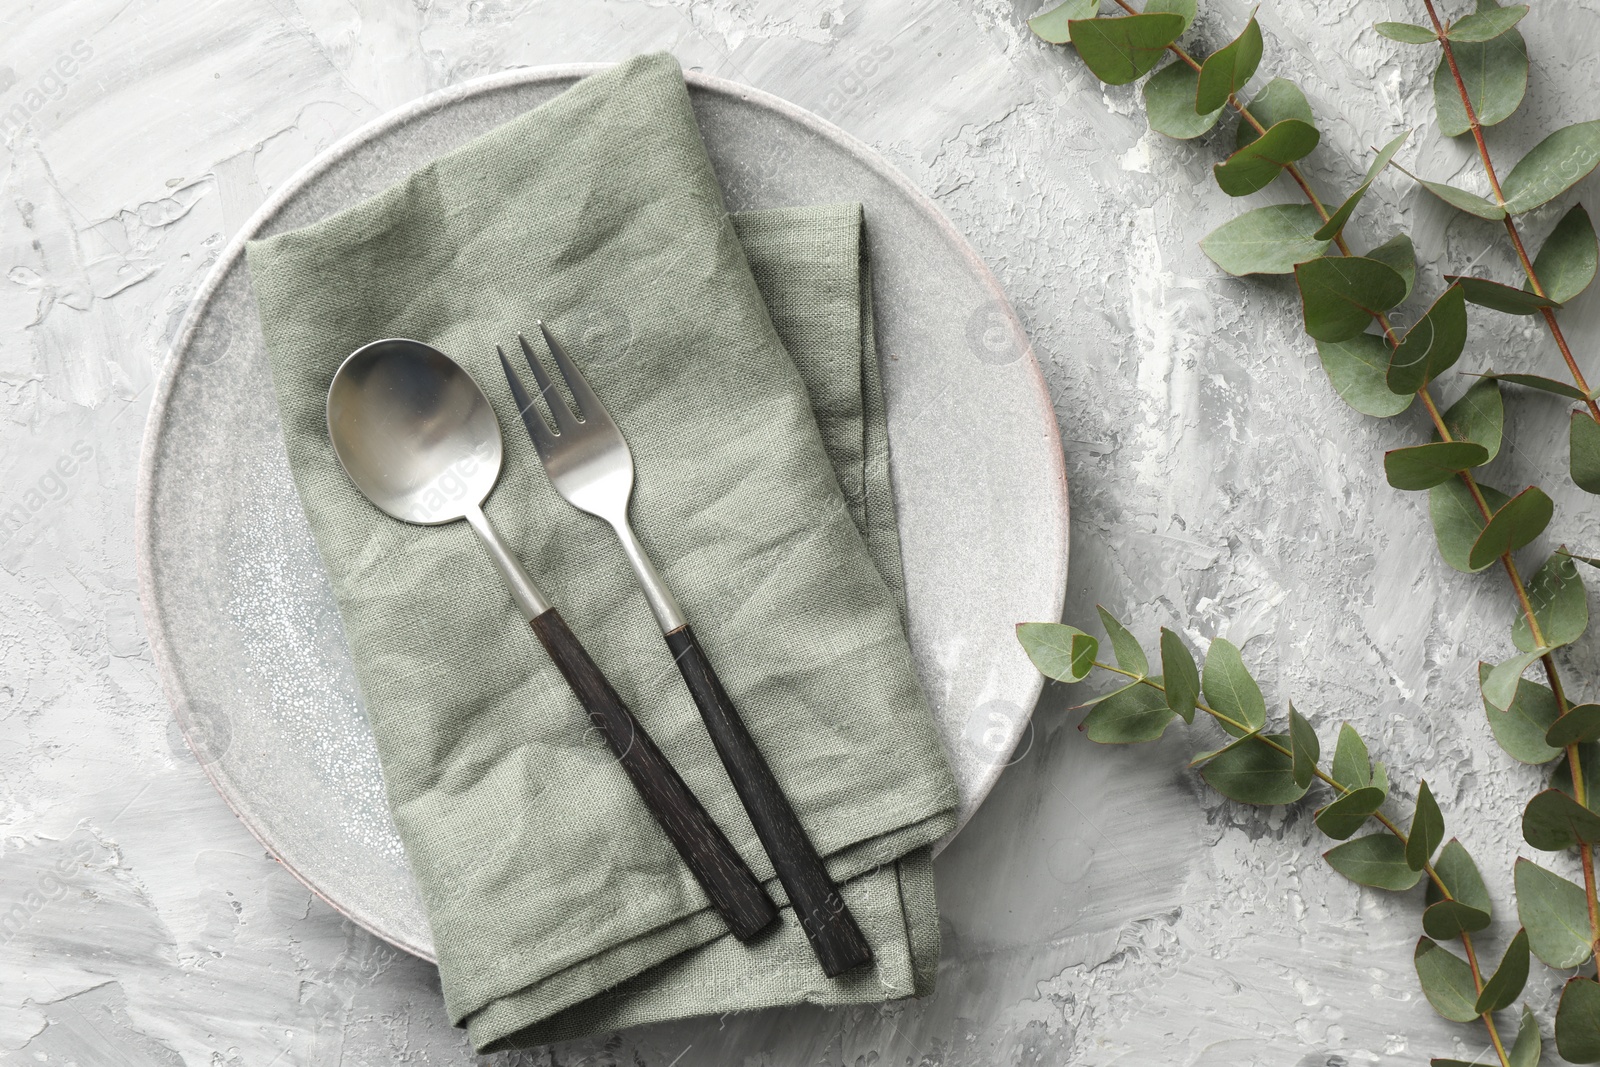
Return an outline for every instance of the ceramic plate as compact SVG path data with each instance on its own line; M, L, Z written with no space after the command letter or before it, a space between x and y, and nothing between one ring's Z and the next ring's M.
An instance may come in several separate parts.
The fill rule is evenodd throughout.
M327 579L293 487L278 427L262 340L242 254L245 240L310 223L380 191L420 164L553 97L597 65L514 71L451 88L384 117L338 144L278 190L223 253L204 285L164 370L144 441L137 518L140 581L152 649L184 735L227 802L276 857L328 903L387 941L431 959L429 928L386 805L380 770ZM1025 337L992 274L934 205L871 149L806 111L757 90L691 71L691 97L731 210L854 200L865 205L892 445L892 476L904 549L912 648L960 784L962 824L986 795L1018 744L1042 684L1012 636L1015 621L1059 618L1067 572L1067 493L1058 429L1043 379Z

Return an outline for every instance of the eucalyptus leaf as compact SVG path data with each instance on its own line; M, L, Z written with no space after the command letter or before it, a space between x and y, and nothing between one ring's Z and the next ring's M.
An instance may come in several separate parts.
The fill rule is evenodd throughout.
M1045 676L1058 681L1079 682L1088 675L1098 654L1098 640L1080 630L1060 623L1022 623L1017 626L1018 639L1035 667Z
M1558 748L1600 740L1600 704L1587 703L1569 707L1568 711L1554 722L1546 733L1545 742L1553 748Z
M1348 340L1362 333L1373 316L1391 309L1404 299L1408 287L1404 276L1388 264L1368 257L1337 257L1323 256L1295 266L1296 281L1301 293L1306 332L1318 341L1339 342Z
M1028 26L1036 36L1049 43L1065 44L1071 41L1069 22L1076 20L1093 19L1098 12L1099 0L1068 0L1029 19Z
M1464 573L1473 573L1492 564L1493 560L1476 567L1470 564L1471 550L1486 525L1486 520L1469 487L1460 479L1449 479L1429 490L1429 507L1431 519L1441 557L1453 568ZM1492 514L1502 508L1510 498L1500 491L1480 482L1478 488Z
M1135 683L1114 693L1095 704L1083 721L1083 728L1089 740L1103 744L1126 744L1157 740L1176 717L1166 703L1164 695L1160 690L1148 685Z
M1525 155L1502 181L1501 186L1507 211L1513 214L1523 213L1545 204L1570 188L1600 165L1600 120L1591 120L1562 128L1549 135Z
M1569 462L1571 478L1578 487L1591 494L1600 494L1600 425L1587 412L1575 410L1570 414L1569 431Z
M1536 375L1516 373L1490 373L1484 377L1550 393L1580 402L1587 400L1587 394L1567 383Z
M1315 127L1299 119L1288 119L1273 125L1258 138L1238 150L1225 161L1214 166L1213 173L1218 186L1228 195L1238 197L1258 191L1270 184L1284 167L1308 155L1319 143L1320 135Z
M1408 130L1396 136L1381 150L1367 171L1363 182L1340 206L1314 234L1317 239L1330 240L1341 233L1355 209L1364 197L1376 178L1389 164L1398 150L1410 135Z
M1206 114L1196 113L1194 103L1198 73L1186 63L1175 61L1158 71L1147 80L1143 88L1147 119L1151 128L1166 136L1181 140L1194 138L1207 132L1214 126L1224 109L1220 107Z
M1479 12L1462 18L1449 27L1446 35L1453 43L1480 43L1497 38L1515 26L1528 12L1527 5L1516 5Z
M1468 97L1472 102L1475 115L1482 126L1493 126L1513 114L1524 97L1527 83L1528 61L1525 41L1517 30L1512 29L1492 39L1482 42L1461 41L1453 43L1452 50ZM1447 136L1454 137L1470 132L1470 126L1457 84L1447 61L1442 56L1434 72L1432 85L1440 131ZM1502 9L1494 0L1478 0L1477 14L1491 14Z
M1177 14L1183 18L1185 29L1195 20L1198 10L1198 0L1148 0L1143 9L1146 14L1163 12Z
M1416 255L1413 243L1409 235L1402 233L1391 238L1368 252L1365 257L1388 265L1402 277L1404 284L1404 289L1401 300L1409 298L1415 281L1416 265Z
M1406 848L1406 861L1413 870L1420 871L1426 867L1434 852L1444 840L1445 829L1443 816L1427 783L1424 779L1420 784L1415 810Z
M1482 683L1481 690L1484 700L1495 710L1507 710L1514 704L1521 686L1521 676L1532 663L1549 650L1536 649L1521 653L1493 666Z
M1524 840L1531 846L1542 851L1560 851L1585 844L1592 845L1600 843L1600 814L1580 804L1571 796L1559 789L1551 788L1538 793L1530 800L1523 813L1522 828Z
M1548 525L1553 515L1553 501L1537 486L1531 486L1507 502L1495 512L1469 551L1468 564L1472 570L1483 569L1500 557L1524 547L1540 535ZM1521 647L1526 651L1534 646L1531 642ZM1554 647L1554 643L1546 641L1547 646Z
M1474 216L1489 221L1498 221L1506 217L1506 210L1497 204L1479 195L1448 184L1423 179L1401 167L1396 167L1404 173L1431 195L1457 209Z
M1361 333L1341 342L1316 341L1316 347L1324 370L1337 393L1354 409L1369 416L1387 418L1401 413L1410 408L1415 398L1413 394L1397 394L1388 387L1387 377L1392 351L1383 336L1370 333Z
M1253 15L1237 38L1206 59L1199 74L1194 109L1201 113L1212 112L1225 106L1234 93L1243 88L1256 71L1263 55L1264 43L1257 19Z
M1166 705L1188 724L1192 724L1197 700L1200 693L1200 680L1193 656L1177 634L1163 627L1160 632L1160 646Z
M1463 933L1474 933L1487 928L1491 923L1491 916L1487 913L1455 900L1441 900L1425 908L1422 919L1424 933L1437 940L1459 939Z
M1558 551L1550 556L1526 584L1528 599L1532 606L1542 642L1536 642L1526 616L1520 613L1513 622L1513 639L1518 648L1526 652L1539 648L1546 650L1566 646L1577 640L1587 630L1589 615L1586 593L1575 562L1567 554Z
M1525 680L1517 689L1510 707L1503 710L1491 704L1485 695L1485 709L1492 731L1501 747L1516 760L1531 765L1547 764L1562 754L1560 749L1549 746L1545 740L1549 729L1558 716L1558 707L1552 692L1546 685ZM1479 663L1480 686L1486 686L1491 673L1489 665Z
M1522 992L1528 979L1530 965L1529 950L1529 936L1524 928L1518 931L1508 946L1496 971L1484 984L1475 1004L1476 1013L1481 1014L1498 1011L1510 1006Z
M1500 452L1504 431L1504 403L1498 384L1491 379L1479 379L1441 416L1453 439L1470 441L1483 445L1491 460Z
M1438 40L1437 34L1431 29L1420 25L1398 22L1387 21L1375 23L1374 29L1382 36L1400 43L1415 44L1431 44Z
M1492 902L1480 872L1470 855L1457 839L1452 838L1441 850L1434 864L1435 872L1453 900L1487 916L1492 914ZM1444 901L1444 896L1430 880L1427 887L1427 900L1431 903Z
M1294 83L1282 78L1274 78L1267 83L1247 105L1246 109L1265 130L1285 120L1296 119L1309 125L1315 125L1312 110L1304 94ZM1241 148L1256 140L1259 135L1250 121L1242 121L1236 129L1236 147Z
M1097 612L1111 642L1117 665L1124 670L1140 678L1149 675L1149 664L1147 658L1138 641L1123 625L1102 606L1097 605Z
M1294 707L1291 702L1289 709L1290 733L1293 777L1296 785L1303 789L1308 788L1315 777L1315 772L1320 755L1320 743L1314 728Z
M1394 836L1385 832L1369 835L1346 842L1326 852L1323 857L1338 872L1358 884L1394 891L1402 891L1414 887L1421 878L1421 873L1409 868L1405 861L1404 848Z
M1600 982L1586 977L1574 977L1565 984L1555 1018L1555 1040L1559 1055L1569 1062L1579 1064L1600 1063Z
M1337 738L1330 776L1341 786L1348 790L1356 790L1372 785L1372 767L1367 746L1356 730L1347 723L1342 725Z
M1229 733L1239 737L1260 730L1265 726L1266 712L1264 700L1258 685L1243 664L1238 648L1220 636L1212 641L1206 655L1202 675L1202 690L1210 707L1230 720L1219 724Z
M1546 239L1534 260L1534 273L1539 279L1545 295L1558 304L1563 304L1580 295L1594 279L1600 260L1600 247L1590 218L1582 204L1573 206L1562 218ZM1524 282L1524 289L1531 291L1531 282ZM1582 392L1574 389L1580 399L1584 398Z
M1447 1019L1458 1022L1471 1022L1479 1016L1476 1010L1477 991L1468 963L1425 935L1418 941L1414 955L1414 964L1425 995L1436 1011Z
M1518 858L1515 864L1515 887L1519 920L1528 933L1532 952L1548 965L1558 970L1579 966L1588 960L1593 951L1585 890L1572 882L1526 859Z
M1513 315L1534 315L1544 308L1553 308L1559 306L1547 297L1541 297L1525 290L1482 279L1460 276L1445 275L1446 283L1460 284L1468 301L1481 306Z
M1309 204L1269 205L1254 209L1225 223L1201 240L1201 248L1221 269L1234 276L1292 273L1296 264L1315 258L1327 249L1329 241L1313 237L1321 224L1320 218Z
M1538 1022L1529 1008L1524 1005L1517 1037L1509 1053L1507 1067L1538 1067L1542 1054L1542 1036Z
M1294 802L1304 795L1306 789L1295 782L1291 757L1263 741L1263 735L1253 734L1241 738L1219 752L1203 766L1202 775L1205 781L1223 795L1240 802L1259 805L1280 805ZM1271 735L1270 739L1285 748L1289 747L1288 735Z
M1336 840L1347 839L1360 829L1371 815L1379 810L1387 797L1387 790L1372 785L1351 790L1318 811L1315 817L1316 824L1323 833Z
M1600 743L1581 743L1575 746L1580 757L1585 787L1585 802L1591 810L1600 809ZM1563 757L1551 777L1551 786L1575 796L1570 755L1563 752Z
M1428 444L1408 447L1389 451L1385 454L1384 463L1386 476L1390 485L1398 489L1419 491L1431 488L1463 471L1482 465L1488 461L1488 452L1482 445L1472 442L1436 442Z
M1182 14L1150 13L1119 17L1069 20L1069 37L1087 66L1103 82L1114 85L1130 84L1155 67L1165 51L1182 33L1188 23Z
M1456 363L1464 349L1468 327L1464 293L1460 287L1452 285L1443 292L1420 320L1408 330L1395 350L1386 375L1387 386L1393 393L1408 396L1416 393ZM1499 447L1498 435L1490 451L1491 459ZM1498 402L1498 390L1491 385L1490 389ZM1487 447L1489 442L1470 437ZM1476 402L1483 402L1481 393Z

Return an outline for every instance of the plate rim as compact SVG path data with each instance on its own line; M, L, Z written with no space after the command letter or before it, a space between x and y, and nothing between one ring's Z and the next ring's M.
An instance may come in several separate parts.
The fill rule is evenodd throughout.
M165 699L188 743L195 726L186 714L188 692L175 666L153 570L156 462L175 385L203 316L254 234L308 184L360 146L423 115L474 96L518 86L579 79L618 66L604 61L511 68L433 91L375 117L334 142L289 176L241 225L222 250L197 289L164 358L142 432L135 497L134 530L136 572L147 641ZM1060 517L1058 550L1050 561L1048 578L1056 592L1049 622L1059 619L1065 603L1070 521L1065 455L1050 393L1030 339L993 272L935 202L871 146L826 119L770 92L698 70L683 70L688 86L751 103L776 113L830 140L888 182L932 219L966 261L1020 341L1029 384L1050 428L1047 485L1055 493ZM249 817L210 760L196 759L219 796L273 859L319 899L375 936L429 962L436 960L431 948L409 941L360 907L336 901L285 858L272 832ZM935 856L957 835L988 796L1029 727L1045 680L1037 673L1022 695L1027 710L981 784L977 802L934 847Z

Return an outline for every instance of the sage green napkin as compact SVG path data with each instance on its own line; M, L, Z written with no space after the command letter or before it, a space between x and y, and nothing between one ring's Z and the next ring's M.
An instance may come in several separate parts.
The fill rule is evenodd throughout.
M663 1019L792 1003L853 1003L928 992L939 948L929 845L953 826L954 785L908 649L859 206L834 206L727 215L675 60L659 54L623 63L429 165L371 200L310 226L254 242L248 251L291 467L337 598L385 774L391 807L429 914L449 1013L482 1052ZM325 435L324 400L331 375L348 352L373 339L407 335L435 345L465 365L492 399L506 433L505 471L485 510L778 902L785 900L609 527L564 503L549 486L503 382L494 349L547 320L627 433L638 469L632 518L786 791L875 948L873 968L826 980L787 907L780 926L749 946L732 939L521 618L468 526L412 527L378 513L348 482Z

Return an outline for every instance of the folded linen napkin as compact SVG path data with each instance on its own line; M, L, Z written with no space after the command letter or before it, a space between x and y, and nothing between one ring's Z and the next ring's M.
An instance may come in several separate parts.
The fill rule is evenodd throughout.
M913 668L903 623L899 553L887 472L888 447L858 204L727 214L675 59L655 54L585 79L553 101L436 160L390 190L321 222L251 243L249 256L290 465L336 595L386 778L390 803L429 915L449 1014L483 1052L663 1019L800 1002L853 1003L928 992L939 950L929 845L952 827L955 786ZM548 484L501 377L494 350L544 318L627 433L637 466L633 522L690 621L874 947L875 965L831 982L822 975L789 908L778 926L748 946L732 939L525 624L466 523L423 529L376 511L345 478L328 441L323 410L330 377L348 352L377 337L414 336L458 359L487 391L505 430L505 473L484 507L508 542L780 905L785 899L609 527L564 503Z

